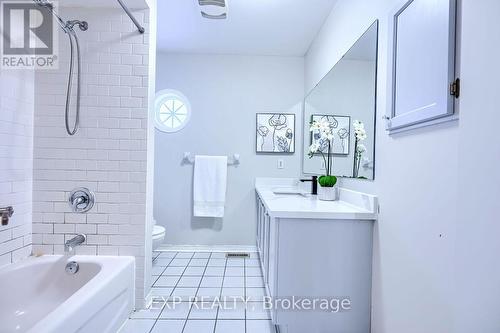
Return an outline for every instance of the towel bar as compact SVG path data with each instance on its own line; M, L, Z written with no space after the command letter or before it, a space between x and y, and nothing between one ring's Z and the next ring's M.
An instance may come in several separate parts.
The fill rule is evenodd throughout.
M193 164L195 163L195 159L193 155L189 152L185 152L184 155L182 162L182 164ZM233 154L231 158L228 158L228 165L239 165L240 163L240 155L238 154Z

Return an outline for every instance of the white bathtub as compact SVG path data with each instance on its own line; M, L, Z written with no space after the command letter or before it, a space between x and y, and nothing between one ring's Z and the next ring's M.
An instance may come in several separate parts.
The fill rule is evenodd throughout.
M115 333L132 311L134 299L135 262L133 257L79 256L44 256L40 257L31 257L19 263L0 268L0 333L24 332L35 333ZM64 271L68 261L76 261L81 267L75 275L70 275Z

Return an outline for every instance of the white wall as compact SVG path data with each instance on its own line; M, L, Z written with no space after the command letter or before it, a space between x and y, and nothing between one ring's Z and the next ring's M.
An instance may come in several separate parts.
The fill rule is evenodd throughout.
M303 57L268 57L197 55L176 55L158 54L156 89L177 89L188 97L192 106L191 122L180 132L169 134L157 131L156 139L155 190L155 217L158 223L167 228L166 244L219 245L255 245L255 206L254 179L259 176L294 177L300 174L301 105L303 96ZM228 168L228 178L226 210L224 219L196 218L192 217L192 165L180 166L184 151L189 151L195 154L226 155L237 153L241 154L241 166ZM255 155L255 120L257 112L296 112L296 154L287 156L271 155ZM277 170L277 161L281 157L285 162L285 169Z
M0 226L0 266L14 262L26 257L31 254L32 206L33 135L34 89L34 72L27 70L0 70L0 207L13 206L15 212L7 226Z
M90 30L84 32L78 31L82 52L82 93L81 128L75 136L69 137L64 128L64 108L68 68L69 50L67 37L60 30L60 70L41 72L36 74L36 94L34 160L34 202L33 234L34 252L62 254L64 241L71 238L77 233L87 233L87 243L75 249L77 254L105 255L130 255L136 257L136 304L140 306L149 288L149 278L144 269L152 254L146 250L146 195L147 151L149 34L139 34L127 15L120 9L92 9L73 8L61 10L62 15L88 21ZM72 213L67 201L70 190L81 186L90 188L96 195L96 206L86 214ZM137 19L148 28L149 11L143 10L134 12Z
M500 2L496 0L463 0L462 58L461 75L463 86L460 105L461 109L458 169L458 204L456 265L455 276L457 280L456 297L456 333L472 332L493 333L500 332L500 317L497 312L500 307L500 262L497 257L500 252L500 218L498 214L498 201L500 197L500 141L497 136L500 119L498 100L498 79L500 75L500 46L497 35L490 33L500 31Z
M499 2L491 0L472 1L463 0L463 18L460 74L463 80L463 94L460 100L460 121L422 129L388 137L381 119L388 107L387 85L388 15L400 1L396 0L341 0L334 10L306 56L306 90L310 89L340 58L376 18L380 19L376 157L376 177L374 182L350 180L343 182L344 186L376 194L380 197L381 211L374 238L372 331L377 333L446 332L498 332L500 323L496 311L500 303L498 252L499 224L494 214L495 200L499 195L499 175L495 172L499 167L499 140L495 139L499 115L495 106L495 81L498 76L499 45L493 42L491 32L499 30L498 15L500 11Z

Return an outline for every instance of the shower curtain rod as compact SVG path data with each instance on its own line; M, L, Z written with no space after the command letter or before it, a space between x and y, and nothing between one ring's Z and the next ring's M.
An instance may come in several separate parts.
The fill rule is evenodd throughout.
M139 32L139 33L143 34L145 31L144 27L140 25L136 18L133 15L130 11L128 7L124 4L122 0L117 0L117 2L118 2L129 17L137 28Z
M122 0L117 0L117 1L132 21L142 35L145 31L144 27L140 25L136 18L133 15L129 9L123 2ZM50 0L33 0L35 3L41 6L48 8L57 18L59 22L63 28L64 30L65 24L63 20L57 15L53 8L53 4L48 1Z

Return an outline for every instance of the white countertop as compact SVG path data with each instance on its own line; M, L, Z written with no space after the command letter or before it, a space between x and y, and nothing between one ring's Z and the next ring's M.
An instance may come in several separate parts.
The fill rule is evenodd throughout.
M377 197L371 195L346 189L340 188L339 193L340 200L336 201L321 201L314 195L308 194L304 195L288 194L276 194L272 191L279 188L288 188L297 186L297 180L288 178L279 179L273 178L256 178L256 190L266 208L269 215L276 218L334 219L351 220L377 220Z

